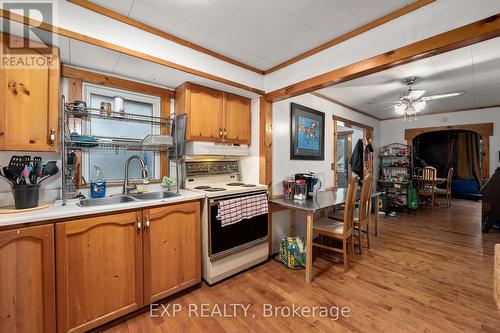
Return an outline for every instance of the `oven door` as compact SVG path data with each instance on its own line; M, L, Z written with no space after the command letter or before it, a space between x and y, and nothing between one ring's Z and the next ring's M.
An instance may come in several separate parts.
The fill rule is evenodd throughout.
M208 228L209 232L209 252L210 260L214 261L232 254L268 241L268 213L256 216L250 219L246 219L234 224L229 225L222 227L220 222L216 217L218 213L218 202L224 200L252 196L256 195L267 194L264 190L256 192L220 197L209 200Z

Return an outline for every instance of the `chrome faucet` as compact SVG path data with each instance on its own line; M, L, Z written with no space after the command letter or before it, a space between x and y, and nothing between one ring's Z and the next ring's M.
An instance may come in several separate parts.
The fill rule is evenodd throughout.
M137 188L136 184L130 185L128 184L129 180L128 178L129 170L129 166L130 162L134 159L136 159L140 162L142 170L142 176L144 185L149 183L148 176L148 172L147 167L144 161L140 156L136 155L134 155L127 159L125 163L125 171L123 189L123 194L129 194L130 191L138 189Z

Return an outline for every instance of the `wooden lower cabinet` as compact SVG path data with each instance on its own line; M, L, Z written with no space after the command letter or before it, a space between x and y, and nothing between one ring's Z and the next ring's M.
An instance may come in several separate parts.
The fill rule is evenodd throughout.
M57 318L58 332L83 332L103 324L142 307L143 303L142 270L142 230L138 225L142 220L141 212L129 212L102 216L85 218L56 224L57 300L58 313Z
M40 332L54 332L56 327L55 318L54 246L53 231L53 225L39 226L10 230L0 232L0 332L18 333L27 332L31 333Z
M197 201L154 208L142 211L122 213L80 219L56 224L56 233L57 324L58 332L83 332L89 330L195 284L201 282L200 241L200 203Z
M191 286L201 282L200 239L200 202L191 202L177 205L155 208L143 212L146 225L144 232L144 303L151 303Z

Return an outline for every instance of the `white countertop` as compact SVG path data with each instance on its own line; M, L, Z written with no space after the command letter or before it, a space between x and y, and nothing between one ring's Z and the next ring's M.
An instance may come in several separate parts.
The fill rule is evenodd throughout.
M79 199L68 200L67 205L63 207L60 199L47 208L23 213L0 214L0 227L43 221L48 221L76 217L95 214L116 212L126 210L143 208L187 201L205 198L204 194L192 191L184 190L180 190L180 196L156 200L146 200L123 203L89 207L81 207L77 205Z

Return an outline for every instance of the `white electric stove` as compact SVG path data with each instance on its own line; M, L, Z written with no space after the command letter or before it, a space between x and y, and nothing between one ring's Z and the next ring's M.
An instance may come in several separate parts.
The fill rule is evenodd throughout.
M210 285L218 282L264 261L268 259L268 214L263 214L231 225L223 226L217 218L218 212L218 201L230 199L267 194L267 185L253 184L242 182L240 164L238 160L195 159L197 160L184 160L181 165L183 185L185 189L204 193L206 197L202 204L201 227L202 237L202 277Z

